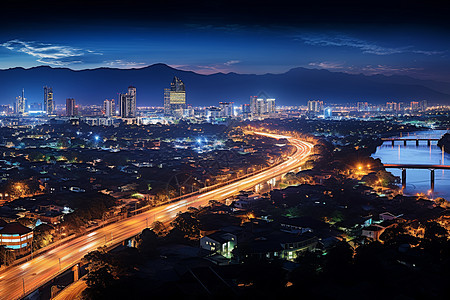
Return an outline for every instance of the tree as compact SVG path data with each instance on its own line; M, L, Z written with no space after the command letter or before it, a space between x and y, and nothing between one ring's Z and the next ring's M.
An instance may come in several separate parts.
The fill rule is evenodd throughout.
M154 232L159 236L162 236L166 234L167 233L167 229L163 222L157 221L156 221L152 223L151 227L152 227Z
M4 247L5 246L0 246L0 265L10 266L15 260L16 257L15 256L14 252Z
M184 237L187 237L193 239L198 237L199 235L199 222L194 216L194 214L186 212L184 213L179 213L175 220L171 222L171 224L174 228L178 230L184 234Z
M137 249L138 247L139 252L148 257L152 257L157 256L158 252L156 248L158 241L158 237L156 233L152 230L147 228L142 231L138 238L138 244Z

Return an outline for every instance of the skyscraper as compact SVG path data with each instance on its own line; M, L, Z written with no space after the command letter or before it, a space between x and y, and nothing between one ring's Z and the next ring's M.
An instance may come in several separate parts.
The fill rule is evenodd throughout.
M171 84L171 87L164 90L164 112L166 116L172 116L179 115L178 111L180 110L183 111L186 107L186 96L185 87L184 83L180 79L175 76Z
M77 109L76 105L75 100L74 98L67 98L66 101L66 116L72 117L77 115Z
M115 103L114 99L108 100L109 99L105 99L103 105L103 112L106 117L110 117L115 116Z
M49 115L53 115L54 113L54 109L55 107L53 97L53 92L51 87L44 86L44 109L48 116Z
M26 105L25 104L26 98L24 96L24 89L22 89L22 95L17 97L16 99L15 112L17 114L24 114L25 112Z
M136 89L133 85L128 87L128 92L125 94L119 94L120 116L122 118L135 118L136 116Z
M267 116L276 112L275 99L273 98L268 98L268 96L263 92L262 92L257 96L251 96L250 101L250 107L252 118L257 118L265 116Z
M308 103L308 112L318 113L322 111L323 109L323 101L315 100L309 100Z
M234 116L233 107L233 102L221 102L220 101L219 106L221 110L221 116L227 118L232 117Z

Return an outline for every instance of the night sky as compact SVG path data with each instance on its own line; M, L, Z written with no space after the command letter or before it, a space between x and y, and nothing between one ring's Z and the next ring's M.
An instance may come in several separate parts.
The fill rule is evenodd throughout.
M254 73L281 73L295 67L318 68L341 72L371 74L401 74L423 79L430 79L450 82L450 61L449 57L450 41L450 10L447 1L317 1L304 2L283 0L275 1L160 1L148 1L145 5L138 1L28 1L6 0L0 22L0 69L45 65L78 69L105 67L124 68L138 68L157 63L164 63L176 68L207 74L219 72Z

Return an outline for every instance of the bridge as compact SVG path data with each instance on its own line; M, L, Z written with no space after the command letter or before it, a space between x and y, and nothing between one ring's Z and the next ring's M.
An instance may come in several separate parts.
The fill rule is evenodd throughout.
M406 170L409 169L426 169L430 170L430 189L432 194L434 192L435 176L435 170L438 169L446 170L450 170L450 165L442 165L420 164L384 164L385 169L386 168L394 168L401 169L402 171L402 175L401 179L403 190L406 186Z
M416 142L416 146L419 146L419 141L427 141L427 146L431 146L431 141L439 141L439 138L382 138L382 139L383 142L387 141L391 141L393 147L396 141L403 141L404 145L405 146L406 146L408 141L414 141Z

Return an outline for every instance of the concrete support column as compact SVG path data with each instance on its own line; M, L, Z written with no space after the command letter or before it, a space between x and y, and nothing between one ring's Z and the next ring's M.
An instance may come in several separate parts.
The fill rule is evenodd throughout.
M420 140L416 139L416 144L417 148L419 145L419 141Z
M431 140L427 140L427 146L430 147L431 145Z
M392 138L392 146L394 146L395 142L394 138L393 140Z
M73 274L74 278L74 282L78 281L79 279L79 272L80 268L79 264L76 264L73 268L72 266L72 270L74 275Z
M406 168L403 168L402 171L402 189L405 189L406 187Z
M432 194L434 192L435 178L435 171L434 169L430 169L430 186L431 188L430 189Z
M404 140L404 146L407 146L407 140Z

